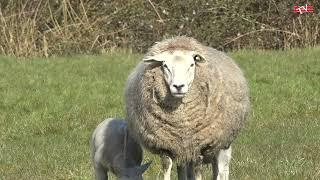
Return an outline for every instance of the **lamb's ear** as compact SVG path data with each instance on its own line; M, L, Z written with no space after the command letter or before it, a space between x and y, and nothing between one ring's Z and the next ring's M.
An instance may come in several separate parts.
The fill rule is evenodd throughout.
M147 163L140 166L138 166L127 168L114 167L114 171L116 175L129 177L133 177L142 175L148 168L152 162L151 161Z
M116 166L112 168L114 169L113 170L116 176L129 176L130 172L129 173L129 168L124 168Z
M140 166L136 167L136 172L138 175L142 175L149 167L152 162L150 160L149 162Z
M193 56L194 61L197 63L201 63L206 62L205 58L204 58L198 54L197 54Z

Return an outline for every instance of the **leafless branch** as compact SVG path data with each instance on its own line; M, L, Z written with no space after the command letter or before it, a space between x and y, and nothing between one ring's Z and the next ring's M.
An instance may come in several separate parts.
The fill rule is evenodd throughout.
M158 17L160 22L163 23L164 23L164 21L161 17L157 10L156 9L156 8L151 0L148 0L151 5L156 13Z

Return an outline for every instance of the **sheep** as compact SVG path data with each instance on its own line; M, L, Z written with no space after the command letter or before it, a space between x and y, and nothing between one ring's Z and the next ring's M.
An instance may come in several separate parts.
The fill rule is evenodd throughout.
M248 117L250 109L249 92L246 80L242 72L233 60L224 53L201 44L195 39L184 36L177 36L157 43L151 47L129 76L126 84L125 93L126 115L129 129L134 139L150 151L161 156L165 180L169 180L172 167L173 159L178 165L178 174L182 175L187 164L193 164L197 179L201 179L199 168L203 158L213 166L213 176L229 178L229 164L231 156L231 144L238 135Z
M107 180L109 171L116 175L117 178L121 180L142 180L142 175L145 170L150 166L150 162L141 166L140 165L142 161L143 153L142 149L138 143L131 137L127 130L127 125L125 121L121 119L109 118L100 123L93 132L91 142L91 156L97 180Z

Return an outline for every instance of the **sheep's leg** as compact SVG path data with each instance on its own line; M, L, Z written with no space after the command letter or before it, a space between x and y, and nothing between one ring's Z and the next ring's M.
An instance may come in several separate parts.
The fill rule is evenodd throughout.
M169 156L165 155L162 155L161 157L162 167L164 171L164 180L170 180L170 178L172 166L173 162L172 164L172 160Z
M213 180L217 180L218 178L218 173L219 173L217 161L216 157L215 157L212 162L212 178Z
M177 165L178 180L188 180L187 177L187 169L186 164L180 164L182 165Z
M202 166L202 161L198 162L189 162L187 165L187 179L190 180L201 180L202 178L202 174L201 170Z
M197 164L194 168L195 180L201 180L202 178L202 174L201 169L202 165L201 164Z
M97 180L108 180L108 171L104 169L101 165L96 165L94 169L95 169L96 179Z
M217 159L216 157L217 162L216 164L218 168L218 172L216 178L217 176L217 180L228 180L229 178L229 167L231 159L231 155L232 151L231 146L227 149L221 149L218 154ZM213 166L212 168L214 168Z

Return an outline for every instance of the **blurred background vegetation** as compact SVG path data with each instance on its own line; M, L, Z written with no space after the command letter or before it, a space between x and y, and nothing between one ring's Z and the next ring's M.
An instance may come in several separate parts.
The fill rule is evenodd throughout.
M241 0L237 1L227 0L213 0L209 1L199 0L186 0L182 1L164 0L32 0L0 0L0 54L19 56L42 56L61 55L79 53L99 53L111 50L115 48L128 48L142 53L154 42L176 35L184 35L191 36L206 44L221 50L249 48L272 49L283 49L314 46L320 41L319 24L319 0L308 1L314 6L315 12L302 14L293 13L293 7L295 2L303 6L307 1L253 0Z

